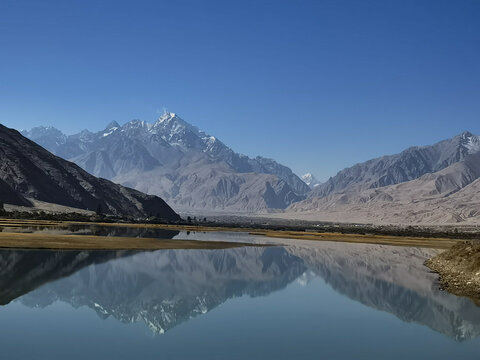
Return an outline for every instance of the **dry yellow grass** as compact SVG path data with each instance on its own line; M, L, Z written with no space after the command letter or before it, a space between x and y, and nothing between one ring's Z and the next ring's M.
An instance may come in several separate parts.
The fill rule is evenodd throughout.
M112 227L121 227L155 229L162 229L182 231L191 231L214 232L222 231L235 232L247 232L253 235L259 235L272 238L297 239L302 240L343 242L377 244L399 246L432 248L445 249L449 248L460 241L455 239L441 238L414 237L366 234L368 235L335 233L324 233L295 231L273 230L265 230L249 228L221 227L211 227L191 225L142 224L114 223L90 223L66 221L55 221L12 219L0 219L0 227L46 226L65 227L72 225L94 225ZM132 238L130 239L123 237L118 243L125 247L130 242L137 244L135 247L128 247L128 249L134 248L139 250L141 241L147 246L148 240L158 242L158 239L146 239ZM179 240L162 240L163 243L175 243ZM92 241L84 245L88 246L94 246ZM82 235L81 238L89 238ZM155 246L161 246L156 243ZM91 236L93 238L99 238Z
M275 238L281 238L305 240L320 241L348 242L353 243L379 244L386 245L431 248L444 249L448 249L460 240L441 238L404 237L400 236L370 235L331 233L300 232L292 231L264 231L260 230L249 232L253 235L260 235Z
M150 250L173 249L222 249L246 246L263 246L258 244L251 244L232 242L208 241L179 240L148 238L112 237L93 236L83 235L63 235L20 233L10 233L0 232L0 248L44 249L69 250Z

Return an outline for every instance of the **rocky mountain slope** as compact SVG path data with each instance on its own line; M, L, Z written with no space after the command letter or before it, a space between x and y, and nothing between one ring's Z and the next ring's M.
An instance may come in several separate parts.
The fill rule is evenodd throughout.
M480 151L480 137L467 132L456 136L429 146L415 147L409 148L399 154L384 156L367 161L342 170L323 184L315 188L309 197L321 197L347 190L361 190L382 187L416 179L425 174L436 172L464 159L469 155Z
M217 139L195 128L173 114L167 112L155 124L133 121L122 126L113 122L102 132L95 134L85 132L68 137L53 128L37 128L26 134L62 155L73 160L89 171L112 179L119 183L169 199L179 209L208 209L255 212L267 209L286 209L285 213L272 216L324 221L395 223L451 223L480 221L480 210L472 199L476 199L477 180L480 176L480 137L467 132L429 146L411 147L398 154L379 157L344 169L324 183L320 183L310 174L305 174L302 181L288 169L271 160L260 158L251 159L235 153Z
M178 209L201 209L243 211L248 212L270 209L282 209L295 202L303 199L311 189L288 168L270 159L260 157L252 158L236 153L215 137L207 134L188 123L173 113L166 113L153 124L137 120L131 121L122 126L115 122L110 123L103 131L93 133L86 130L78 134L66 136L53 127L39 127L22 133L57 155L72 161L91 173L148 193L161 196Z
M480 221L480 209L476 202L480 178L480 138L467 132L431 146L410 148L400 154L374 159L341 171L327 182L316 187L306 200L293 204L287 211L295 216L314 220L389 223L451 223Z
M16 131L0 124L0 197L4 202L20 205L29 205L28 198L81 209L94 210L100 205L106 213L123 215L144 216L151 213L167 220L175 220L180 218L161 198L139 192L91 175L73 163L64 160L54 155Z

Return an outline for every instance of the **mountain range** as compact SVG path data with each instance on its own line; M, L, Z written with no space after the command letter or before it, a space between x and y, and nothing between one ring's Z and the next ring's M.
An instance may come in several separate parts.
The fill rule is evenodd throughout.
M119 185L107 180L98 178L88 173L75 164L62 159L52 154L37 144L21 135L18 131L0 125L0 199L6 203L23 206L32 206L33 200L56 204L78 209L95 210L100 206L105 213L133 216L147 216L151 214L167 220L179 220L180 218L161 198Z
M376 158L343 170L327 181L315 187L305 200L292 204L285 212L291 216L314 220L389 223L428 223L432 224L445 223L476 222L480 221L479 193L480 185L480 137L467 132L429 146L413 147L398 154Z
M177 209L204 209L243 212L254 212L271 209L284 209L289 205L305 198L310 189L304 182L287 167L280 164L273 160L262 157L251 158L235 152L214 136L209 135L186 122L174 113L165 113L153 124L138 120L130 121L122 126L115 122L110 123L103 131L93 133L87 130L74 135L67 136L54 127L38 127L21 133L58 156L74 162L90 173L136 189L146 193L160 196Z
M342 170L322 184L310 172L299 178L288 168L271 159L260 157L252 158L236 153L219 140L189 124L173 113L165 113L153 125L136 119L121 126L115 121L96 134L85 130L78 134L67 136L53 127L37 127L23 134L58 155L74 162L90 173L150 194L161 196L179 210L203 209L241 213L256 213L268 211L275 217L299 218L318 221L396 223L452 223L480 221L480 209L477 205L480 185L480 137L466 132L431 145L411 147L397 154L379 157Z

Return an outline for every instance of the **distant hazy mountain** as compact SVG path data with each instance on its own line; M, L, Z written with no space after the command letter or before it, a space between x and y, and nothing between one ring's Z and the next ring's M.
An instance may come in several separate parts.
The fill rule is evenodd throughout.
M310 173L306 173L300 178L312 189L320 185L321 183Z
M0 125L0 199L7 203L19 205L30 205L29 198L82 209L95 210L100 203L106 213L140 216L152 213L168 220L180 219L178 215L159 197L145 194L113 183L107 180L97 178L89 174L73 163L66 161L52 154L40 146L26 138L16 131Z
M341 171L327 182L316 187L306 200L293 204L288 210L309 218L321 220L396 223L453 223L467 221L480 221L480 209L478 209L478 190L480 186L480 137L465 132L451 139L445 140L431 146L417 147L410 148L399 154L377 158Z
M92 133L86 130L78 134L66 136L53 127L39 127L22 133L59 156L75 162L87 171L97 176L103 177L148 193L161 196L178 208L244 211L248 212L269 209L282 209L295 202L303 199L310 190L308 186L288 168L270 159L260 157L252 158L236 153L215 137L207 134L186 122L173 113L166 113L153 124L137 120L131 121L122 126L115 122L110 123L103 131Z

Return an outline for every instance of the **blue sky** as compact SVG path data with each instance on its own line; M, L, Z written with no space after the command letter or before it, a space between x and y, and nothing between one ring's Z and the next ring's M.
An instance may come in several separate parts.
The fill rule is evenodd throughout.
M42 124L55 126L69 134L84 129L99 130L112 120L124 123L135 118L153 122L164 107L222 140L235 150L253 156L259 154L277 159L300 174L309 170L323 180L340 169L376 156L397 152L411 145L429 144L467 130L480 134L480 0L444 0L261 1L141 1L24 1L2 0L0 4L0 123L19 129Z

